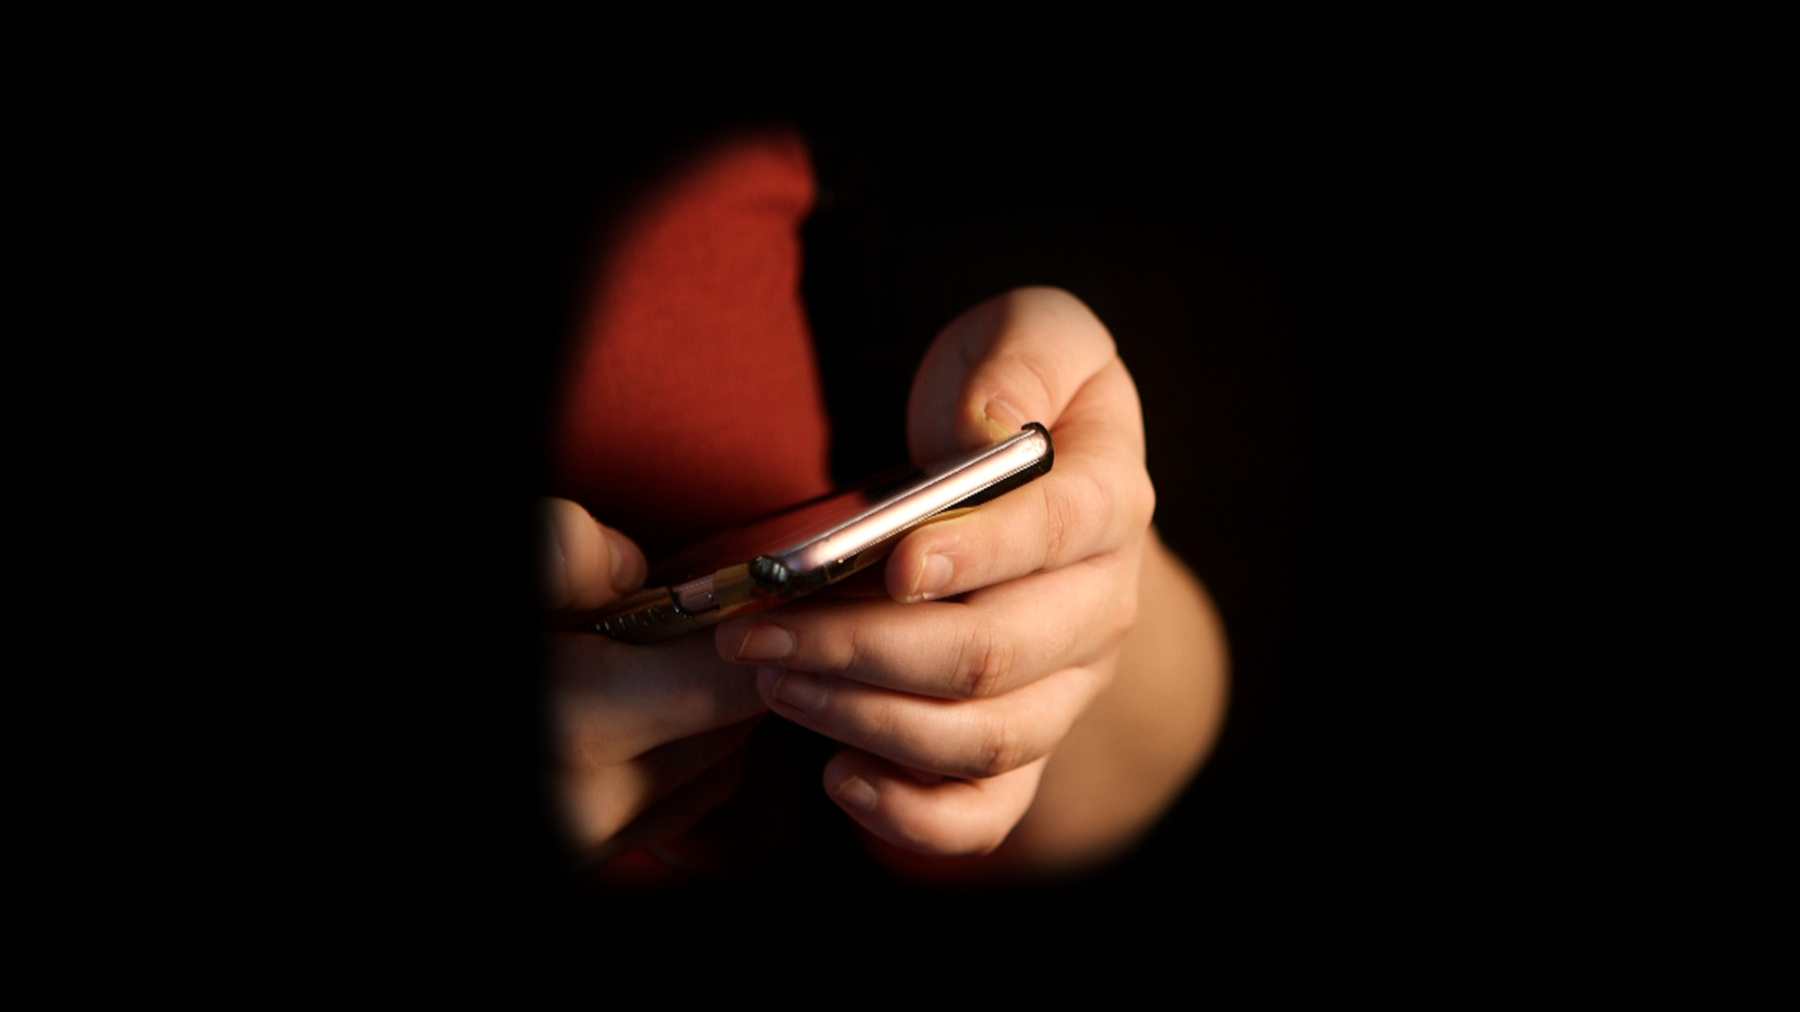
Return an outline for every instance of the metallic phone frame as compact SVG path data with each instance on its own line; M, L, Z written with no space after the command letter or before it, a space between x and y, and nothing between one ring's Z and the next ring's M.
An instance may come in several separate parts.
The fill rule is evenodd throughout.
M574 627L634 643L654 643L713 625L738 614L772 607L841 580L881 559L902 536L924 523L981 504L1049 472L1055 452L1046 427L1030 421L1020 433L942 465L848 518L750 560L722 567L681 584L644 589L601 610L581 616Z

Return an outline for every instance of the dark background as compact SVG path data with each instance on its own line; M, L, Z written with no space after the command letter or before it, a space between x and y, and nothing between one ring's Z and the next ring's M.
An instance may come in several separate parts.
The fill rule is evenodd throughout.
M914 364L939 327L973 303L1018 284L1058 284L1085 300L1112 331L1143 398L1159 531L1205 582L1224 617L1233 664L1231 709L1216 753L1167 818L1126 861L1073 882L1007 891L1018 902L1288 903L1340 898L1362 903L1435 895L1439 876L1466 863L1472 837L1507 832L1477 741L1491 724L1481 700L1509 690L1470 624L1488 621L1492 596L1468 576L1504 552L1463 522L1473 490L1467 460L1485 444L1486 370L1505 371L1489 272L1523 226L1459 139L1428 117L1386 121L1322 107L1313 118L1225 118L1215 111L1144 118L1011 110L845 118L794 107L702 118L608 115L591 124L507 125L450 135L434 178L394 179L415 263L407 320L420 391L406 478L437 493L426 530L445 550L407 580L436 623L466 632L453 643L414 644L394 657L417 735L417 768L379 790L377 822L398 828L375 859L406 885L465 910L559 911L582 920L598 906L645 916L720 900L598 898L567 888L542 786L541 686L531 641L535 535L528 499L541 486L552 374L579 310L588 256L629 194L690 143L723 125L768 117L802 124L822 183L818 209L805 228L805 287L834 423L833 470L847 480L903 458L904 397ZM820 875L754 884L742 891L826 911L867 900L987 903L986 894L941 896L881 880Z

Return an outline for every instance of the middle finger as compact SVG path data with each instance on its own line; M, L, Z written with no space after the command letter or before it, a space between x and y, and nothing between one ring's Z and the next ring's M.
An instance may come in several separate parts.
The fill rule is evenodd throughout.
M942 699L984 699L1012 692L1056 670L1086 664L1114 650L1135 619L1137 586L1132 576L1136 547L975 592L959 600L906 605L884 600L804 601L765 615L748 616L722 624L715 633L715 648L727 659L839 676L901 692Z

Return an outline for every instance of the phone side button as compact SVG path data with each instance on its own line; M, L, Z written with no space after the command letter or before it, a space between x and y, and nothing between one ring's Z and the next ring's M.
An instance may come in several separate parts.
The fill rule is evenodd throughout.
M766 555L757 557L749 566L749 573L757 585L768 591L779 593L785 593L790 589L793 573L782 563Z
M835 583L857 571L860 567L859 562L864 553L859 552L826 564L825 568L826 582Z
M673 588L671 593L677 610L686 615L697 615L718 608L718 602L714 589L714 577L710 575Z
M596 624L595 629L615 638L634 640L636 634L649 630L653 630L680 614L670 603L656 603L627 612L606 617Z

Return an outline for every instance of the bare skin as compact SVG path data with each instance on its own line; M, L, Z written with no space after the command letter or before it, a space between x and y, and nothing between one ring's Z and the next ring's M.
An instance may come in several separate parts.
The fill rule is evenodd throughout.
M1143 465L1143 430L1136 390L1104 327L1078 299L1055 289L1021 289L985 302L952 322L932 345L916 376L907 417L911 456L921 464L991 442L1033 419L1049 425L1057 448L1051 474L964 517L924 527L904 540L885 564L886 598L817 598L723 623L707 649L702 636L656 648L631 647L594 637L561 637L556 647L566 807L573 830L605 855L683 828L729 792L736 746L764 709L844 743L823 770L823 789L877 841L871 847L897 869L928 876L1055 871L1105 858L1133 840L1155 821L1201 764L1217 733L1226 700L1226 657L1222 630L1201 586L1153 534L1154 493ZM567 502L550 506L552 607L591 607L629 591L644 578L641 552Z

